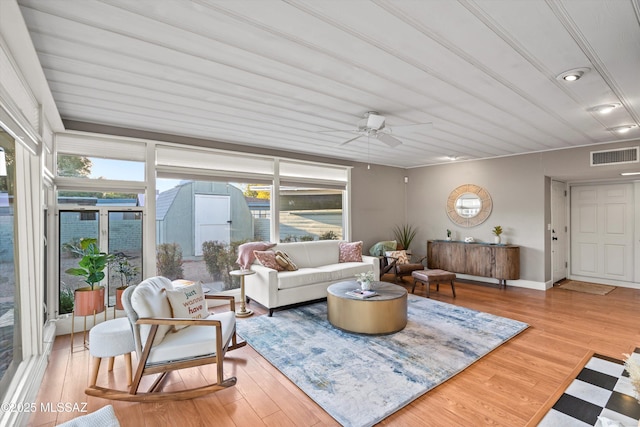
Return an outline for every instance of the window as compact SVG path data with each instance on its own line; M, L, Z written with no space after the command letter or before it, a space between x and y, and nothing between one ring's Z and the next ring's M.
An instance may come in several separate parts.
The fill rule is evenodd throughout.
M11 381L22 358L22 343L21 343L19 286L17 278L17 250L15 204L16 175L15 170L15 142L11 136L0 128L0 391L0 398L2 398L7 386Z
M321 240L334 240L343 239L343 190L316 188L304 186L281 186L280 191L280 200L279 219L280 241L285 242Z
M145 175L144 162L122 160L59 154L57 157L57 175L60 177L69 177L93 179L103 179L133 181L144 181Z
M158 196L156 202L157 263L158 269L157 274L173 279L183 278L188 280L201 281L208 288L216 292L239 288L238 278L229 276L229 271L236 269L237 247L244 242L258 240L269 240L271 224L269 216L255 217L251 212L257 209L269 211L271 200L271 186L261 185L259 191L255 190L256 184L221 181L187 180L180 181L161 178L157 180Z

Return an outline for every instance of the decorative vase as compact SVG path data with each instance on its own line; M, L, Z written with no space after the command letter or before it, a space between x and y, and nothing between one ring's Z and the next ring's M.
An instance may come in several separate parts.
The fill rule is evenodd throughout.
M501 237L499 235L495 235L497 236L494 236L494 243L496 244L500 244L501 242Z
M369 281L360 281L360 286L362 291L367 291L371 290L371 282Z

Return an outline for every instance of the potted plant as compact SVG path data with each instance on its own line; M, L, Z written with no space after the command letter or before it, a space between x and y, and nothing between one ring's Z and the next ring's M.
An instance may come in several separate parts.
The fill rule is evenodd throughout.
M68 274L76 276L83 277L85 282L88 286L76 289L74 293L74 314L80 316L85 316L102 312L105 308L104 301L104 287L97 285L103 280L105 276L104 270L112 258L112 255L100 251L96 238L85 238L80 240L79 246L71 249L74 253L82 256L76 268L70 268L65 271Z
M417 229L410 225L406 224L404 225L395 227L394 232L396 240L399 246L398 249L403 249L408 251L411 243L417 233Z
M125 254L120 252L121 253L114 254L111 261L112 271L118 278L120 282L120 286L116 290L116 301L115 308L118 310L123 310L122 302L121 300L122 294L127 287L130 286L137 277L139 273L138 267L131 264L128 258Z
M499 244L501 243L501 239L500 235L501 235L503 231L501 226L497 225L499 226L495 226L492 230L493 235L494 233L494 242L495 244Z
M453 240L452 239L452 231L449 229L447 229L446 232L447 236L446 240L449 241Z

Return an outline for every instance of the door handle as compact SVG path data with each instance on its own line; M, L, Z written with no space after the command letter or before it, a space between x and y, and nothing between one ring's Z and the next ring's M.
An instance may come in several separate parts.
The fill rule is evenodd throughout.
M556 241L559 239L556 237L552 237L552 240Z

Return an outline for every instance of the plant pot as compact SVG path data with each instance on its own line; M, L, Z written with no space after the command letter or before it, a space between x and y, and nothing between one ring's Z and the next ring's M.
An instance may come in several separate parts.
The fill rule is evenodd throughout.
M126 289L126 287L120 287L116 289L116 298L115 309L118 310L124 310L124 308L122 304L122 295L123 293Z
M499 236L494 236L494 243L496 244L500 244L501 242L501 237Z
M104 299L105 295L105 288L101 286L97 286L93 289L86 287L77 289L74 293L74 314L77 316L86 316L103 312L105 309Z

